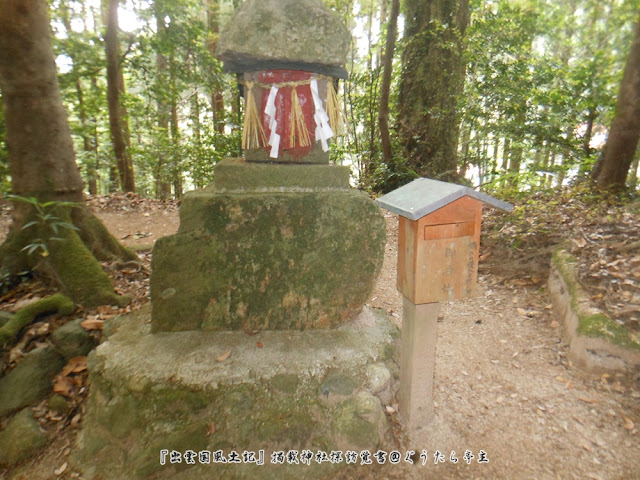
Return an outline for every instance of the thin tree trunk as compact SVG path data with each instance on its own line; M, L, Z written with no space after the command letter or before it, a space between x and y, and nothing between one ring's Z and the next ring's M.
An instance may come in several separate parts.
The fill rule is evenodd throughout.
M111 137L119 175L122 191L135 192L135 185L132 158L129 151L130 139L127 110L122 97L125 92L124 79L121 66L120 51L120 46L118 38L118 0L104 0L107 2L105 14L106 20L105 46L107 65L107 96L109 112Z
M389 130L389 101L393 61L397 31L397 19L399 12L400 0L391 0L391 10L388 23L383 66L383 73L380 97L380 103L378 117L382 148L383 157L383 161L393 169L393 155Z
M501 170L506 171L508 170L509 165L510 161L509 159L511 152L511 145L510 138L506 138L504 143L503 154L501 169Z
M207 22L209 35L207 45L210 52L213 56L215 53L219 32L219 0L207 0ZM211 94L211 103L213 115L214 129L217 133L224 134L225 120L224 95L219 85L211 85L214 89Z

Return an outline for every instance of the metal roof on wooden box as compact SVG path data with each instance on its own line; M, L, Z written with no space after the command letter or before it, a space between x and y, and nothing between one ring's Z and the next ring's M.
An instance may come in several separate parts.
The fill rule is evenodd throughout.
M379 206L414 221L419 219L437 210L462 197L467 196L474 198L490 206L509 212L513 210L513 206L508 203L474 190L468 187L425 178L419 178L375 200Z

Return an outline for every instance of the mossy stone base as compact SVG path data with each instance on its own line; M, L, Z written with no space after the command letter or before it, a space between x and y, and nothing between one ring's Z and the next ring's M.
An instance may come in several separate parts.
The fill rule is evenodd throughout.
M180 227L177 234L159 239L153 249L151 285L153 331L333 328L358 314L373 289L375 279L381 269L386 238L384 216L367 195L354 189L330 188L317 191L299 191L305 171L327 172L320 183L340 185L342 173L334 167L280 166L300 173L281 177L267 166L256 166L265 170L266 185L283 178L286 184L278 191L255 191L254 167L248 166L247 192L239 192L241 172L225 173L226 182L216 183L215 188L192 192L185 197L180 212ZM235 192L221 193L228 186Z
M385 448L390 440L384 405L370 390L367 374L370 365L391 369L397 358L398 329L383 313L366 308L356 319L335 329L311 331L263 331L252 337L241 332L187 332L150 334L148 308L126 316L116 332L90 354L88 364L91 387L86 414L72 459L74 466L83 472L83 478L142 478L166 479L254 478L274 479L327 478L347 463L340 464L282 465L271 464L271 452L308 449L312 451L353 450ZM265 465L260 467L244 464L185 464L160 464L160 453L163 449L180 451L223 451L226 457L234 450L241 455L245 451L265 451ZM231 354L225 361L217 361L221 354L230 350ZM393 356L384 360L382 355L390 350Z
M559 249L552 256L550 275L548 283L555 311L562 323L565 337L570 346L569 357L572 362L584 370L593 372L629 370L637 369L640 365L640 340L632 333L595 308L577 280L576 266L578 261L566 251Z

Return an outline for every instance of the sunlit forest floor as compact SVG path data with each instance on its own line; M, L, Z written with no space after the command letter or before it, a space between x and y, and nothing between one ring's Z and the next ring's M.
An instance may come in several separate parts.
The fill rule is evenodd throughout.
M589 194L560 193L532 195L516 202L515 212L509 215L490 212L484 218L478 297L442 305L439 325L434 394L437 418L429 428L431 439L423 446L429 453L429 463L347 467L338 478L443 478L629 479L640 476L640 457L637 450L640 420L640 372L587 377L570 364L546 287L551 252L561 243L579 259L581 282L595 303L620 323L637 333L640 315L640 201L610 205ZM150 248L154 240L178 229L178 204L142 199L134 195L116 194L90 199L91 206L120 241L139 250L140 263L105 264L120 292L134 298L131 305L123 309L103 307L75 312L72 318L85 317L99 326L101 321L137 308L149 301ZM0 470L0 478L25 479L82 478L67 462L82 416L88 388L86 370L68 374L72 386L67 392L73 407L64 417L47 410L45 401L34 410L41 424L53 439L41 455L11 472ZM400 326L402 317L402 296L396 291L397 217L386 213L388 237L383 270L368 304L385 310ZM53 291L36 279L30 279L0 296L0 309L11 311ZM14 348L0 357L0 371L9 369L20 356L48 338L30 328ZM406 450L402 431L391 414L394 437L384 449ZM470 465L461 459L465 451L486 451L490 463L478 464L475 458ZM3 206L0 223L4 235L9 224L8 208ZM40 322L50 322L49 332L68 319L42 318ZM447 461L434 465L434 450L445 452ZM452 450L460 460L457 465L448 460Z

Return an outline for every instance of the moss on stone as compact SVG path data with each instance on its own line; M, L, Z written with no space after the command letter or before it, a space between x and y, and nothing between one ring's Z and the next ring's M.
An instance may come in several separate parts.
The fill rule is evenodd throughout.
M160 464L159 457L161 450L166 449L170 451L175 450L183 453L189 450L198 452L207 448L207 437L208 425L203 422L202 424L192 424L185 428L181 426L171 433L166 433L160 436L155 440L137 456L133 466L135 473L135 478L147 478L156 472L172 467L179 471L191 468L194 468L184 462L167 467Z
M204 391L193 391L180 387L176 387L152 392L146 401L154 405L154 415L160 415L161 417L167 415L173 418L180 418L194 414L206 408L212 401L212 395Z
M153 252L151 286L153 331L261 329L298 329L335 327L358 312L368 297L381 267L386 238L384 219L379 210L368 197L360 192L346 190L334 192L296 193L226 194L201 191L186 197L181 208L181 224L179 234L157 240Z
M374 396L366 394L360 394L347 400L337 407L333 417L332 428L336 433L346 441L348 446L353 449L357 449L370 448L373 443L377 449L380 441L378 429L378 423L382 414L379 400Z
M281 374L275 376L270 380L276 390L286 394L294 394L297 389L299 381L298 376L291 374Z
M640 343L637 338L634 338L629 331L622 326L618 324L602 313L598 314L579 316L579 323L577 329L578 334L590 337L596 337L606 339L612 343L624 347L640 350Z
M578 298L585 295L577 281L576 274L576 266L578 262L576 258L561 248L555 250L552 256L552 263L561 274L568 289L571 297L571 308L578 317L577 333L586 337L599 338L605 339L616 345L627 348L631 348L636 350L640 350L640 340L623 326L618 324L603 313L595 313L585 312Z

